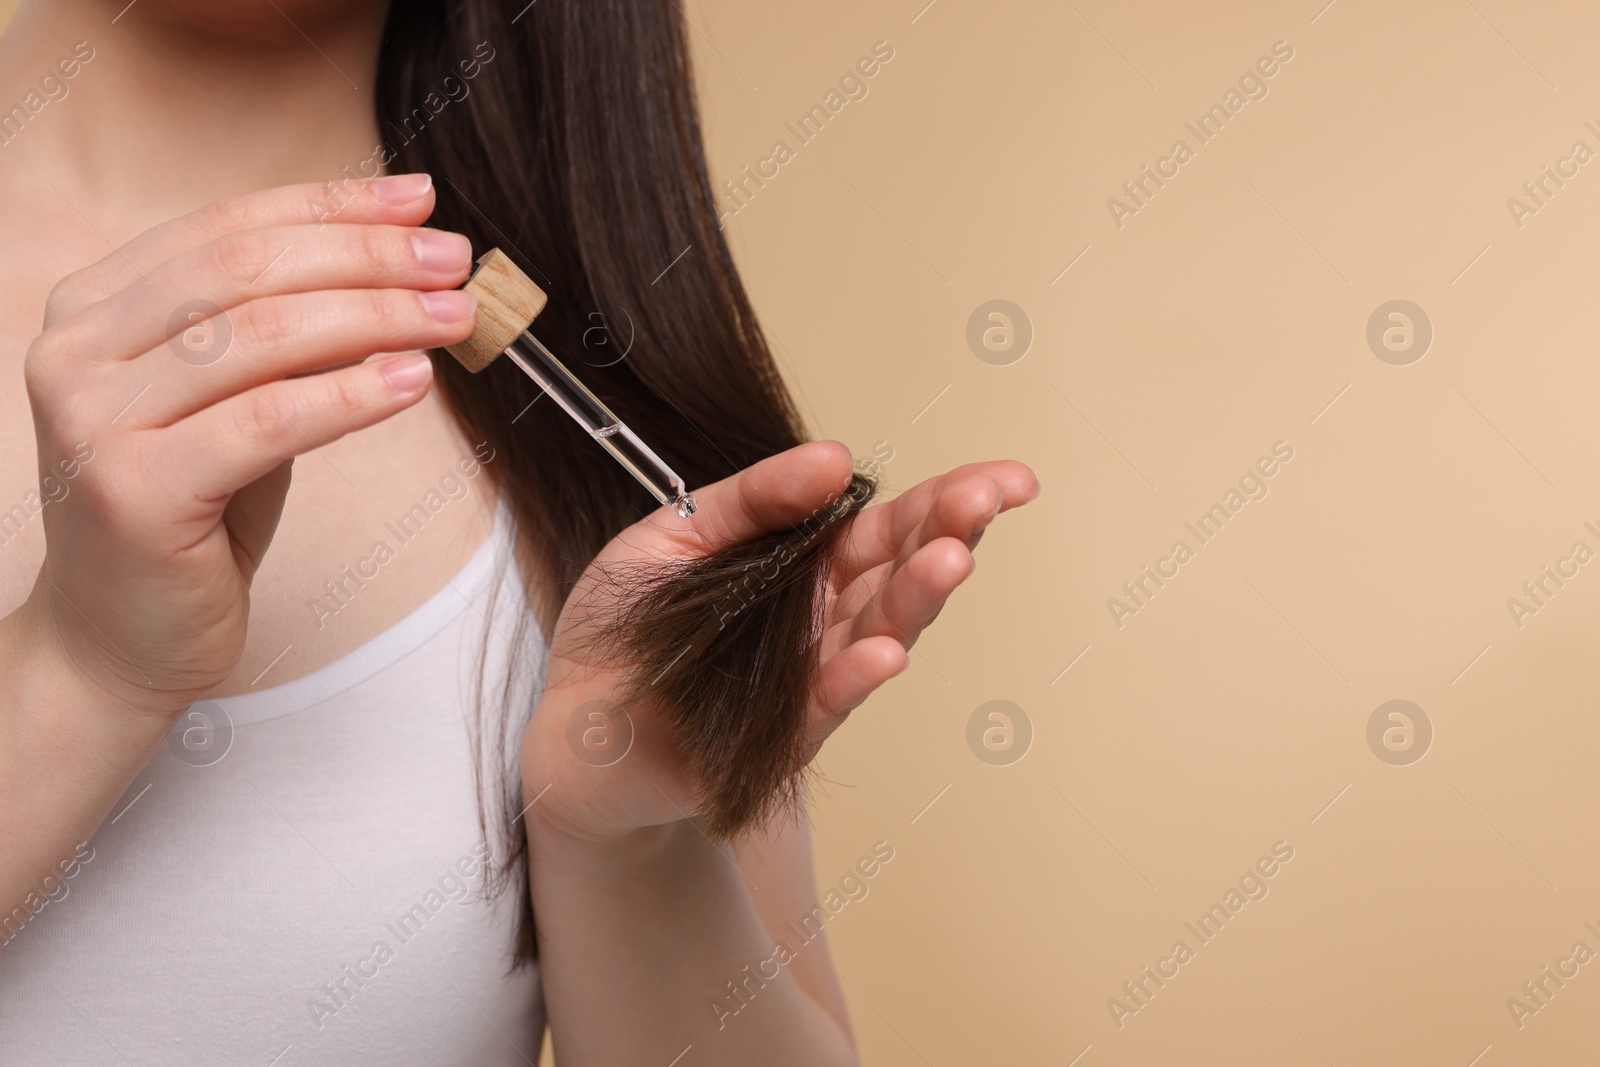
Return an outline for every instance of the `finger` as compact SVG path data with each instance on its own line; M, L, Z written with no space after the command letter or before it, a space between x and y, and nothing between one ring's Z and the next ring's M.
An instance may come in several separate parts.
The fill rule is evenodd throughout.
M908 649L932 621L956 587L973 572L975 562L969 550L957 538L939 538L921 548L894 573L860 610L848 619L846 632L851 641L882 635L894 637Z
M127 365L129 391L150 386L148 395L126 422L134 426L164 427L249 388L289 376L361 360L377 353L435 348L459 342L471 334L475 320L477 298L463 290L353 289L287 295L248 302L228 314L226 350L196 352L207 361L197 364L186 355L175 358L188 334L160 347ZM203 335L213 345L221 345L221 323L206 322Z
M815 711L807 725L807 741L813 748L818 747L842 722L845 717L874 691L891 678L903 672L909 665L909 653L896 641L887 637L872 637L851 644L825 662L819 677Z
M998 512L1003 500L1003 492L998 484L984 474L975 472L960 476L952 474L939 479L935 494L921 514L921 519L904 537L891 560L867 570L866 575L885 568L891 573L925 545L940 537L953 537L961 541L970 549L975 547L983 529ZM845 566L836 570L835 583L848 581L862 571L863 556L856 554L853 543L855 532L852 528L850 539L840 549ZM902 525L917 514L916 508L906 510L904 519L890 525ZM850 597L856 582L843 591L846 598ZM894 507L894 501L885 506Z
M946 487L953 484L964 484L974 477L985 478L1000 490L999 514L1026 503L1037 495L1039 484L1031 469L1018 461L1000 460L963 465L935 478L923 482L890 501L870 507L855 518L834 575L835 585L841 588L867 571L898 559L902 549L934 507ZM969 501L969 506L981 507L988 501ZM931 538L917 542L914 552ZM949 535L936 532L933 537Z
M751 539L762 534L786 529L822 513L849 485L854 462L847 448L837 441L820 441L803 444L761 461L735 475L693 492L699 508L693 518L680 523L715 545Z
M333 221L349 224L383 223L408 226L420 225L432 214L436 196L428 174L409 174L364 181L353 178L317 184L301 184L221 198L195 211L148 230L98 262L63 279L51 294L46 313L46 325L56 322L143 279L160 265L231 233L276 226L300 224L324 225Z
M155 348L194 324L182 312L199 304L209 316L217 308L227 311L256 298L333 289L376 288L444 289L457 287L466 277L471 265L471 242L460 234L426 228L383 225L277 226L233 233L184 254L149 272L145 279L83 309L55 329L66 347L126 360ZM117 337L121 352L103 353L107 337Z
M374 424L419 401L431 384L431 363L425 355L404 355L306 377L279 381L251 389L184 419L158 438L163 441L165 469L183 472L183 489L199 501L217 500L266 475L284 461L327 444L351 432Z
M970 551L976 547L983 530L998 513L1002 502L1002 489L992 480L979 472L958 477L953 474L939 480L938 491L920 522L901 543L893 559L865 569L849 540L841 544L838 555L843 564L835 568L831 576L839 597L835 610L841 615L854 615L892 577L896 570L925 545L941 537L951 537L961 541Z

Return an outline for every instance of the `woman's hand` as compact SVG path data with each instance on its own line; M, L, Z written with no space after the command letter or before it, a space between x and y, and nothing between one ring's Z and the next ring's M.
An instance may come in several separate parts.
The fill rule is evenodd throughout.
M298 186L230 198L146 232L106 259L59 282L49 297L44 330L29 349L25 365L42 474L60 479L73 462L71 492L42 510L47 551L38 581L22 611L28 632L115 706L170 715L224 680L242 654L251 582L281 515L293 457L387 418L417 402L428 391L432 369L421 349L459 342L474 329L475 300L452 290L469 274L470 248L466 237L420 227L433 210L434 194L426 175L408 175L351 187ZM380 361L353 364L375 353L408 353Z
M625 680L613 666L597 662L583 651L593 626L585 608L599 581L597 568L629 560L675 558L703 554L718 545L786 528L817 513L849 484L852 457L838 442L813 442L779 454L695 494L700 510L690 519L680 519L670 507L657 510L613 539L584 574L558 619L547 669L547 683L525 737L521 769L531 825L583 840L609 840L632 831L682 820L696 813L699 792L661 716L648 707L629 706L627 723L604 718L625 689ZM1000 461L963 466L859 513L839 543L828 578L818 686L809 703L807 743L810 754L875 690L908 666L908 649L974 567L972 551L995 515L1033 499L1040 487L1031 470L1020 462ZM584 758L583 731L619 731L624 737L597 735L609 745L624 745L631 726L631 746L622 757Z

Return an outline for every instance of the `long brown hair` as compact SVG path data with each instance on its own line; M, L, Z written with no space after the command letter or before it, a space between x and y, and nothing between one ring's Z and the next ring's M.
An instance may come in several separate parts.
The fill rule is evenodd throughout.
M378 75L378 119L395 155L389 170L433 173L439 201L431 224L470 236L478 253L498 246L547 289L551 300L533 330L692 487L714 482L807 439L803 425L759 329L718 224L706 168L681 13L671 0L397 0L388 19ZM635 698L648 686L704 790L706 827L724 837L751 827L796 798L806 754L801 743L829 556L847 518L872 496L872 480L856 474L848 491L817 520L664 572L617 574L618 610L603 643L630 668ZM608 540L657 506L632 478L549 402L532 406L538 389L503 359L475 377L447 357L435 359L440 386L472 439L490 442L499 489L517 522L517 556L539 624L547 634L577 578ZM515 732L529 709L506 708L498 729L481 735L480 754L494 768L514 767ZM502 876L526 899L526 836L511 824ZM509 825L523 808L520 785L494 773L492 802ZM533 956L532 922L524 922L516 960ZM778 557L785 561L774 580L745 579ZM725 610L728 596L740 595L740 611Z

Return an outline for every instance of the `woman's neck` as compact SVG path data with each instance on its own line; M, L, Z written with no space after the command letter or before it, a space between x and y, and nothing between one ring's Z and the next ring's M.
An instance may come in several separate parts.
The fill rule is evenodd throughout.
M232 25L195 26L160 0L140 0L123 10L124 0L33 0L25 2L0 42L0 188L14 195L49 193L45 181L70 203L94 206L93 224L114 242L224 195L283 184L331 179L370 156L380 139L374 116L374 80L386 3L328 3L314 22L296 5L215 5L250 7L251 15L223 13L203 18ZM297 21L282 13L293 6Z

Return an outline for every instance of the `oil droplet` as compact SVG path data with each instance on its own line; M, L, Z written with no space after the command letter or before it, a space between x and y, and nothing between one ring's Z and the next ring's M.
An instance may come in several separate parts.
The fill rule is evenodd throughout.
M682 518L687 518L697 511L697 503L692 495L680 492L676 504L676 513Z

